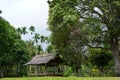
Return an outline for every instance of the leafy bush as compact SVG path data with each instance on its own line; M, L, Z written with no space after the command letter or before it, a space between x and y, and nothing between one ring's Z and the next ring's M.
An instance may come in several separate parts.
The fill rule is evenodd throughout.
M65 66L65 68L63 76L66 77L71 75L72 74L72 70L71 67L69 67Z

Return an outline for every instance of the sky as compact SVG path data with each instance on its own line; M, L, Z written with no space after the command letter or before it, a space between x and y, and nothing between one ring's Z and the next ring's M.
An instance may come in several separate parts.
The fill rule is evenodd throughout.
M0 16L1 16L7 20L10 24L16 28L21 27L30 27L32 25L36 28L36 32L42 34L46 36L49 36L50 34L51 33L47 30L48 26L47 24L48 16L48 12L49 8L47 2L47 0L1 0L0 3L0 10L2 10L2 14L0 14ZM22 37L26 40L29 40L30 39L30 35L26 35L26 37Z

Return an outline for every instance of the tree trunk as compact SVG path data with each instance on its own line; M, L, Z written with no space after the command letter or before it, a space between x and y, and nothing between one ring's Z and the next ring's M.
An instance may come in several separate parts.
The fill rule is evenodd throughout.
M3 72L3 70L1 66L0 68L0 77L4 77Z
M37 51L37 42L36 45L36 56L38 54Z
M47 76L48 75L47 70L47 64L45 64L45 76Z
M81 76L81 71L82 67L75 67L76 75L77 76Z
M119 45L118 39L113 39L111 46L111 51L113 52L115 65L116 76L120 76L120 63L119 56L120 58L119 54L119 50L118 46L119 48L118 43Z
M119 76L120 76L120 67L119 54L119 50L118 49L114 49L114 53L113 51L114 56L115 66L116 75Z

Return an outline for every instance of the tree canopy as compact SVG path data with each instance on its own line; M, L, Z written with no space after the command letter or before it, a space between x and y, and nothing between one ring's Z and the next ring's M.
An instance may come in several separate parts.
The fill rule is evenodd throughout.
M120 69L119 50L119 46L120 34L119 36L120 30L120 1L118 0L77 0L72 1L70 0L63 1L61 0L51 0L53 1L48 1L50 9L49 12L49 18L48 22L50 31L52 31L51 40L52 40L52 44L55 45L59 53L64 53L65 56L67 54L66 50L68 50L68 52L70 52L68 48L69 45L69 48L71 43L74 44L79 44L80 47L84 46L92 48L100 48L106 50L111 50L114 56L114 60L115 66L116 75L120 76ZM69 37L75 33L77 35L75 35L72 38L72 42L71 41L71 37ZM76 40L76 38L79 38L78 43ZM74 49L73 45L71 45L72 49L70 50ZM77 47L74 52L77 50ZM75 38L75 36L76 36L78 37ZM84 47L82 50L85 49ZM73 54L71 55L75 55L76 54ZM77 45L75 45L76 48ZM74 42L73 40L74 38ZM74 43L75 41L76 43ZM77 53L79 53L78 51ZM68 55L67 56L68 58Z
M0 48L0 76L2 77L8 75L12 75L11 72L15 72L14 76L15 75L20 75L18 74L19 72L21 73L20 76L21 75L25 72L20 72L21 70L22 71L23 64L25 64L25 63L29 58L28 53L28 49L27 51L26 45L23 40L22 41L20 36L13 26L10 25L9 22L8 22L4 19L1 17L0 18L0 45L1 43ZM19 69L19 71L17 70Z

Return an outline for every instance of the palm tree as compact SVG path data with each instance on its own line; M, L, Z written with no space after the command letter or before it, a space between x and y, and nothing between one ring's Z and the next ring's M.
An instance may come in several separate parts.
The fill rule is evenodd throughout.
M35 27L34 26L30 26L29 29L29 30L31 34L31 39L32 37L33 38L33 34L35 31ZM32 40L33 40L33 39L32 39Z
M2 13L1 9L0 11L0 15Z
M22 32L21 32L24 36L25 37L25 34L29 33L25 30L28 28L24 27L21 27ZM26 38L24 38L24 39L25 39Z
M38 50L40 54L43 53L42 45L38 45Z
M37 54L37 48L41 47L41 50L42 48L42 43L46 42L47 44L48 37L41 35L37 33L36 32L34 36L33 39L34 37L34 41L36 44L36 56ZM37 46L38 40L41 46L38 46L38 44ZM42 51L43 51L44 50L42 50Z
M31 36L33 33L34 31L35 33L35 27L34 26L30 26L29 30L31 31Z
M27 41L26 40L26 44L28 49L31 56L31 57L34 56L35 50L34 52L35 47L34 46L34 42L31 40Z
M40 35L40 41L41 43L45 42L45 37L42 35Z
M36 56L37 54L37 45L38 41L40 38L40 34L36 33L35 33L34 37L33 37L36 44Z
M46 48L46 52L49 53L55 53L56 52L55 47L55 46L51 44L47 46L49 47Z
M28 33L26 30L27 28L26 27L22 27L22 34L24 34L24 35Z
M20 28L18 28L16 29L19 34L22 34L22 29Z

